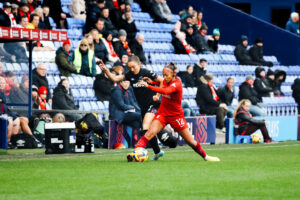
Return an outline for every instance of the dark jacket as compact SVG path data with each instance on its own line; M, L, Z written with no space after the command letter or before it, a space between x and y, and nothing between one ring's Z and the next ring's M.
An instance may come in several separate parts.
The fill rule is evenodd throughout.
M172 44L174 48L176 54L188 54L185 48L182 43L178 38L174 37L173 36L172 43Z
M86 76L92 76L96 75L97 71L96 70L96 66L95 55L93 55L92 62L91 72L90 70L89 63L89 59L88 55L89 55L88 51L92 51L88 49L86 52L83 52L79 47L80 54L81 52L82 60L80 71L79 73ZM74 56L72 60L74 61L76 58L75 59L75 54L74 52Z
M110 118L115 119L118 123L122 123L126 112L129 110L134 109L138 112L140 113L140 109L137 102L132 89L131 86L126 92L118 83L118 85L114 87L111 94L111 98L109 104L109 112Z
M124 48L123 43L119 40L113 42L113 46L115 51L119 57L120 59L124 54L128 55L128 53L126 49Z
M86 7L87 8L86 19L85 29L84 32L86 33L90 31L92 29L94 25L97 21L100 16L101 16L101 12L102 10L98 7L97 3L91 2L93 3L89 3Z
M49 15L51 16L57 25L57 27L61 27L59 25L61 17L60 14L63 13L61 2L61 0L44 0L43 3L43 5L45 5L49 7L50 13Z
M296 78L294 81L293 85L291 86L293 93L292 91L292 95L295 100L298 104L298 108L300 108L300 78Z
M205 41L204 35L203 37L200 33L196 33L197 39L197 40L199 43L199 47L200 47L199 51L196 51L200 53L206 51L212 51L212 50L209 46L206 40Z
M208 40L207 42L209 47L214 53L218 53L218 46L219 40Z
M200 34L196 34L194 33L191 35L190 36L187 32L186 35L186 40L188 44L194 48L197 52L197 53L201 53L202 49L201 43Z
M62 84L58 84L56 88L54 89L53 96L53 102L52 107L53 109L70 110L78 110L78 108L75 104L74 102L74 98L72 94L71 89L69 89L69 94L66 89Z
M195 63L192 75L193 75L193 79L194 79L195 86L198 86L202 84L201 80L200 82L200 77L206 74L206 70L204 70L204 69L200 67L200 63L198 62L199 63Z
M285 83L286 76L286 72L282 70L277 70L273 73L275 73L274 88L273 87L274 93L274 95L279 95L283 96L284 95L282 91L281 90L281 86L284 81ZM283 78L281 81L279 78L282 74Z
M48 83L48 80L46 76L40 76L37 72L35 68L33 71L33 85L34 85L38 88L42 87L40 86L44 86L46 87L48 92L47 98L48 99L46 100L51 99L51 94Z
M260 99L261 101L262 97L268 97L270 96L270 92L273 92L273 88L269 85L269 83L265 77L262 77L258 74L265 69L258 67L255 70L255 72L256 78L254 82L254 87L258 94L258 96Z
M107 61L108 55L108 53L105 45L101 39L100 39L98 44L95 40L94 43L94 48L95 56L100 59L104 61L104 62Z
M111 20L109 19L111 18L104 18L102 15L102 17L104 21L106 31L112 32L113 37L118 37L118 31L114 25L113 24Z
M102 73L97 75L96 74L96 78L93 85L93 88L95 92L96 98L97 96L98 101L109 101L111 97L111 90L113 89L114 83L110 79L105 77L104 73Z
M129 42L135 39L136 35L136 34L138 31L135 24L135 20L132 19L132 20L127 21L124 16L123 14L121 21L120 19L119 24L119 29L124 29L126 31L127 35L127 39Z
M11 92L10 97L9 95L9 99L11 100L11 102L19 104L27 104L28 102L28 90L26 90L21 84L19 88L17 91Z
M135 38L134 40L132 40L130 44L129 44L131 52L135 55L139 57L140 61L144 64L146 64L146 59L145 54L143 48L143 46L139 44L136 40Z
M299 23L294 23L291 18L290 18L286 24L286 28L285 29L293 33L298 34L299 34Z
M235 124L238 125L238 129L237 134L242 134L246 131L249 124L257 125L258 126L265 125L265 121L263 120L259 120L253 119L252 115L249 112L245 111L242 107L238 109L237 114L235 120Z
M57 65L61 76L67 76L65 77L71 76L71 73L77 73L76 67L74 66L72 60L74 51L73 53L72 49L69 53L63 50L61 46L56 52L55 62Z
M200 108L200 113L202 114L211 115L215 115L218 108L221 102L220 101L216 101L213 97L213 95L210 88L206 82L203 77L201 78L202 84L199 85L197 90L196 99L197 104ZM215 91L217 92L216 88Z
M11 22L9 17L1 8L0 11L0 26L9 27L11 26Z
M187 87L195 87L194 78L193 80L193 75L186 72L187 71L182 72L182 71L177 74L181 79L182 83L184 83L184 86Z
M243 99L249 99L251 101L252 105L256 105L256 104L261 102L261 101L258 96L258 94L254 88L255 87L250 86L246 81L242 83L239 87L239 101L241 101Z
M232 103L234 96L234 90L230 91L228 87L225 84L225 86L218 89L217 93L219 97L221 102L227 104L225 105L230 106Z
M237 43L236 47L234 51L234 54L236 58L237 61L239 61L239 64L242 65L260 65L260 64L252 60L248 51L247 52L247 47L246 47L242 44L242 40L240 40L238 44Z
M249 49L249 53L252 60L253 61L260 63L260 65L265 66L273 66L273 63L271 62L265 61L263 58L263 49L262 47L255 44Z

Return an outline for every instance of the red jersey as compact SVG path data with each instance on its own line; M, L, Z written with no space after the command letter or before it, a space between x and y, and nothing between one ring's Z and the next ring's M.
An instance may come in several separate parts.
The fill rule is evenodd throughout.
M182 96L182 84L179 78L177 76L175 80L168 84L164 81L163 82L163 87L161 88L149 85L148 84L148 88L154 91L162 94L162 101L160 106L157 112L157 116L159 114L161 115L168 116L183 115L183 110L181 106Z

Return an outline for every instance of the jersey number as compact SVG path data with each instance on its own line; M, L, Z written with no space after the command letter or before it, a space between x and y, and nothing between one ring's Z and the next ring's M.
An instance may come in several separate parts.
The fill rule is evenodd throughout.
M185 123L183 118L178 118L180 119L176 119L176 120L180 127L182 127L186 124Z

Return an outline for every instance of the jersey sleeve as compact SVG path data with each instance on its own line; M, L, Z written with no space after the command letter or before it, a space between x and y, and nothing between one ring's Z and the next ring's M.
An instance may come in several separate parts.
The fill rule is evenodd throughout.
M147 70L145 70L145 76L143 77L148 77L154 81L156 80L158 76L157 75L155 72Z
M172 84L165 88L162 88L149 85L148 86L149 89L156 92L167 95L171 94L177 91L179 87L178 88L178 83L172 83Z

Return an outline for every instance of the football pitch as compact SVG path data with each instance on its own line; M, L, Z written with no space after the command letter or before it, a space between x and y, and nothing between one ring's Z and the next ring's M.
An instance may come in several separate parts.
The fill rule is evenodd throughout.
M128 199L132 200L139 199L153 199L158 200L173 199L240 199L300 199L300 142L284 142L276 144L209 145L203 145L209 155L218 156L222 162L206 162L199 156L186 146L173 149L165 149L165 155L160 161L150 161L154 153L149 149L149 160L144 163L128 163L125 158L128 150L112 150L96 149L95 154L79 154L45 155L44 149L0 151L0 200L14 200L20 199L25 200L64 199L68 200L81 199L89 200L94 199Z

